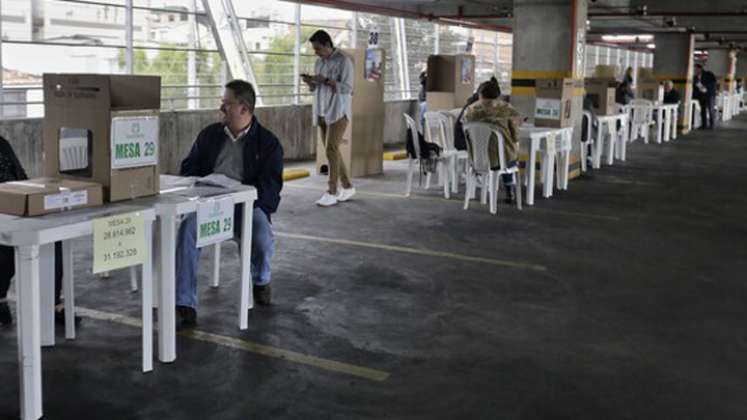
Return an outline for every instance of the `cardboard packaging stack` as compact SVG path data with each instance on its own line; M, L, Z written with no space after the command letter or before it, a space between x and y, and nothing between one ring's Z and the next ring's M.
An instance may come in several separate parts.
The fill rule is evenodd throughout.
M102 186L97 183L76 181L53 178L35 178L29 180L0 183L0 213L10 214L20 216L36 216L73 209L102 205Z
M461 54L459 55L432 55L428 57L427 70L426 99L428 111L450 110L463 107L469 97L473 94L475 87L475 57L471 55Z
M158 154L159 142L160 77L86 74L44 74L43 81L45 100L44 143L45 175L52 177L102 184L104 201L113 202L157 194L159 186Z
M617 75L618 69L616 65L603 65L599 64L601 65L596 65L594 72L594 78L607 78L616 79Z
M612 115L616 113L615 98L615 90L617 82L614 78L585 78L585 87L587 98L588 96L591 101L593 108L597 115Z
M573 79L566 78L564 79L538 79L536 82L536 96L534 118L534 125L540 127L552 127L563 128L572 126L571 111L575 85Z
M644 68L642 67L638 69L638 78L636 88L636 99L643 99L651 101L655 103L662 103L664 96L664 89L660 82L656 78L651 68Z

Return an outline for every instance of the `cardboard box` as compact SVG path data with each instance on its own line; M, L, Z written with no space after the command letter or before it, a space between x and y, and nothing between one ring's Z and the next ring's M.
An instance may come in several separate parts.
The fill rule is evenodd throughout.
M370 77L370 72L366 70L366 58L372 55L366 48L359 49L347 49L343 52L353 60L354 71L352 106L353 117L349 122L339 147L343 161L350 177L355 177L379 174L383 172L384 89L385 61L377 64L378 73L376 77ZM318 127L315 127L316 149L316 165L318 174L328 173L328 163L324 146L319 138ZM385 57L384 50L376 48L377 55Z
M601 65L596 65L594 72L594 78L610 78L614 79L617 77L618 69L617 65L603 65L599 64Z
M657 81L639 81L637 85L637 91L636 98L649 100L655 103L662 103L664 96L664 86Z
M102 186L96 183L67 180L56 178L36 178L28 180L0 183L0 213L12 214L19 216L35 216L63 211L72 209L97 206L102 204Z
M431 55L428 59L426 93L427 111L449 110L463 107L469 97L473 94L475 87L475 59L474 55L461 54L457 55Z
M651 68L639 67L638 70L638 75L637 82L639 83L649 81L656 81L656 78L654 74L654 70Z
M571 116L573 95L575 86L573 79L567 78L565 79L538 79L536 82L536 91L534 121L535 126L544 127L558 127L563 128L572 126L573 122Z
M158 158L159 145L158 138L160 99L160 77L86 74L43 74L43 81L45 102L44 139L45 175L53 177L95 182L102 184L105 201L119 201L157 194L159 177Z
M617 82L614 78L585 78L585 85L586 95L591 101L593 108L597 115L611 115L616 113L615 98L615 90Z

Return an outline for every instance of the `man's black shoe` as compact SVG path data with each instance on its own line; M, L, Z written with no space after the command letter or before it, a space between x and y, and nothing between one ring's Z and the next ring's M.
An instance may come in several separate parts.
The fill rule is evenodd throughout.
M11 325L13 320L11 312L9 306L5 301L0 304L0 326L7 326Z
M253 295L255 303L259 305L266 306L271 304L271 288L269 284L265 285L253 285Z
M64 309L59 309L61 310L55 310L55 323L59 325L64 326L65 324L65 314ZM74 317L74 323L77 327L81 322L83 317L76 315Z
M176 325L178 329L187 328L191 328L196 326L196 310L192 307L176 305L176 314L177 316Z

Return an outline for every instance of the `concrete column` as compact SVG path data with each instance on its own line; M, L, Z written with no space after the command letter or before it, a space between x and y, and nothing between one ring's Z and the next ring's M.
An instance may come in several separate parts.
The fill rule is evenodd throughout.
M745 87L745 82L747 82L747 53L744 52L736 57L736 68L735 79L742 79L742 85L743 91Z
M690 131L690 121L685 110L689 109L689 105L692 95L692 82L694 71L693 67L694 61L693 57L695 41L693 34L670 33L662 33L655 36L654 73L658 81L671 80L674 84L674 89L678 90L681 96L680 119L678 124L683 134Z
M581 124L585 63L587 0L547 0L540 2L533 0L514 0L512 83L511 103L521 113L530 117L534 117L535 95L535 84L537 79L549 79L572 78L576 80L576 87L572 104L572 118L574 122L574 148L577 148L581 133Z
M710 49L708 52L708 61L706 65L707 69L714 73L720 85L720 90L733 92L735 87L734 78L736 70L736 51L728 49Z

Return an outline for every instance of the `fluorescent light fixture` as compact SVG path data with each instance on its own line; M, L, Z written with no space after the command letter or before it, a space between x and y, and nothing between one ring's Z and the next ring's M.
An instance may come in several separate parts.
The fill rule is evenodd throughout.
M629 43L638 42L652 42L655 36L648 34L643 34L641 35L602 35L601 40L607 42Z
M655 49L655 45L654 43L650 43L646 45L648 49Z

